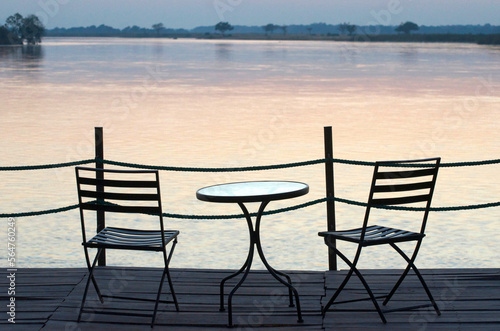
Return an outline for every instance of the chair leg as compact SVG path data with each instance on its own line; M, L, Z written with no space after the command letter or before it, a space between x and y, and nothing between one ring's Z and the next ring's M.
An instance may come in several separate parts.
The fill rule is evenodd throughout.
M323 309L322 312L323 319L325 317L326 313L335 300L348 282L353 273L353 269L350 269L348 273L341 284L337 289L333 296L330 299Z
M99 299L101 303L104 303L103 298L95 278L92 272L92 278L91 276L92 282L97 293ZM91 266L87 247L84 247L85 254L86 258L86 262L89 271L94 268ZM102 249L98 249L98 251L96 254L95 260L96 262L103 251Z
M151 324L151 328L153 328L156 317L163 285L166 275L168 281L172 297L177 311L179 311L178 301L177 300L173 286L173 285L169 270L169 266L170 260L173 254L173 251L176 245L177 241L178 240L174 240L173 244L170 250L168 257L165 250L163 251L165 267L164 268L160 282L158 290L154 309Z
M408 273L411 267L419 279L424 289L436 312L440 317L441 313L424 279L414 263L419 248L422 241L419 241L411 259L396 245L393 243L391 243L391 246L405 259L408 264L408 266L400 277L395 285L389 294L384 301L383 304L386 305L392 297Z
M160 282L157 294L157 296L153 313L151 324L151 328L153 328L156 316L160 298L161 293L167 269L167 266L165 266Z
M167 266L166 271L167 278L169 285L169 286L174 303L177 312L178 310L179 312L179 307L175 292L173 286L172 280L170 274L169 269Z
M169 286L171 293L176 309L176 311L179 311L179 307L178 303L174 289L172 280L170 275L169 268L170 261L172 257L173 253L177 243L177 237L173 242L169 255L167 259L167 263L166 266L167 266L166 271L167 279L169 283Z
M85 253L87 258L87 262L89 273L84 292L78 317L77 322L80 322L86 299L91 279L92 280L101 303L103 303L103 299L96 282L94 277L93 274L97 261L103 249L99 248L97 253L91 266L88 257L88 251L86 247L85 248Z
M352 262L335 247L329 243L329 242L325 236L325 242L329 247L333 249L338 256L341 257L344 262L349 265L350 269L344 280L330 300L329 300L322 313L324 319L326 312L327 311L334 302L334 301L343 289L351 277L353 272L357 275L360 280L365 288L377 311L383 323L388 323L372 291L365 279L361 273L356 267L357 262L359 258L361 251L361 246L358 247L358 250L354 259Z
M369 295L381 319L384 324L388 322L387 321L375 297L369 286L364 278L357 268L354 267L354 270L357 275L363 284Z

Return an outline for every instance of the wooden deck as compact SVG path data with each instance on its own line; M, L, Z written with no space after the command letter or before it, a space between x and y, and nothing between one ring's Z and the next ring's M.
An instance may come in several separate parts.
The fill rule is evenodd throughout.
M345 271L333 272L294 271L289 273L300 295L304 322L298 325L295 308L288 307L285 288L264 271L252 271L244 284L233 297L233 320L238 330L476 330L500 330L500 269L435 269L422 271L442 311L442 315L438 316L431 310L386 313L388 324L382 324L370 301L364 301L338 305L322 320L320 311L325 299L325 294L329 297L345 275ZM126 301L118 299L109 299L102 305L96 300L92 288L87 307L95 307L96 313L83 315L81 324L76 323L77 316L84 285L86 269L74 268L51 269L18 269L15 273L15 324L9 323L5 311L10 299L8 273L6 269L0 269L0 302L3 312L0 321L0 330L149 330L150 318L127 315L133 312L150 312L153 306L152 302ZM160 309L155 330L227 330L227 312L218 312L218 283L230 270L172 269L172 275L180 306L180 312L176 312L173 305L160 304ZM158 269L105 267L98 270L97 276L103 291L121 295L153 298L162 271ZM391 302L388 308L426 303L426 297L415 276L409 275ZM366 270L367 279L376 295L385 294L396 280L400 270ZM354 277L341 296L342 301L366 295L359 281ZM97 313L103 310L122 314L114 315Z

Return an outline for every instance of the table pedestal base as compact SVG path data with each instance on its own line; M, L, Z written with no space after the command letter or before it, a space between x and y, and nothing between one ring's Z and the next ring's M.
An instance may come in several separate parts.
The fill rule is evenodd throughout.
M233 327L232 316L232 298L234 294L243 283L247 277L251 268L255 249L256 246L259 255L266 268L273 277L288 288L289 292L289 307L297 307L298 322L303 323L298 292L292 284L291 278L286 274L277 270L270 266L265 257L262 248L260 240L260 223L262 214L265 208L270 201L263 201L261 204L256 217L255 230L254 230L252 221L249 212L243 203L238 203L244 214L248 225L250 236L250 243L249 252L246 260L242 267L238 271L231 275L224 278L220 284L220 311L225 311L224 304L224 285L226 281L242 273L243 273L243 276L231 291L228 297L228 326ZM294 296L295 298L296 306L294 303ZM284 277L286 281L281 278Z

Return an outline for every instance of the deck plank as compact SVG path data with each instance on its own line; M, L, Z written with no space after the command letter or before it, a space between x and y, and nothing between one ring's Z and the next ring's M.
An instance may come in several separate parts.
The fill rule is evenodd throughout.
M422 272L442 312L438 317L432 309L386 313L387 324L383 324L370 301L365 301L334 305L325 318L321 318L321 309L343 279L347 271L288 271L300 295L304 324L297 323L296 309L288 306L287 290L265 271L252 271L243 285L233 297L233 322L242 329L263 330L417 330L447 330L451 329L470 330L500 330L500 269L423 269ZM0 329L25 330L126 330L149 329L150 318L130 315L136 313L151 314L153 303L108 298L102 305L91 288L86 306L96 311L84 314L82 324L76 321L85 283L87 270L82 268L43 268L39 269L17 269L16 274L16 325L9 323L6 318L0 319ZM227 330L227 312L219 312L219 283L222 278L231 274L235 270L181 269L172 269L171 272L181 311L177 313L172 304L160 304L157 320L158 330L167 327L171 330ZM154 299L162 269L152 268L134 268L100 267L95 273L104 293ZM409 274L387 307L393 308L428 303L427 297L415 275ZM376 295L385 295L400 275L401 270L362 270ZM338 299L343 301L367 296L360 281L354 275ZM7 269L0 269L0 288L8 286ZM0 293L0 304L5 305L10 301L6 290ZM226 287L226 299L236 281L230 280ZM169 299L168 286L164 286L164 299ZM100 314L101 312L113 312L121 315Z

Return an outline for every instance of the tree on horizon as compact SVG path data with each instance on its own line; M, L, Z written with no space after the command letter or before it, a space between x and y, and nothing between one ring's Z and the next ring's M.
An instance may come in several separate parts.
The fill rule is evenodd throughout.
M415 23L408 21L404 23L401 23L395 30L397 33L402 32L406 34L410 34L412 32L410 31L415 31L419 30L419 26Z
M343 23L339 25L338 29L342 35L348 33L350 37L357 29L357 26L349 23Z
M220 31L223 37L226 31L230 31L234 29L234 27L230 24L227 22L220 22L216 24L215 29L216 31Z
M283 31L283 35L285 36L287 35L287 31L288 27L285 25L281 26L280 25L280 29Z
M268 24L264 26L263 27L264 30L266 34L267 36L269 32L270 33L272 34L278 27L279 29L279 26L272 24Z
M164 27L163 23L155 23L157 24L153 24L152 27L157 33L158 37L161 31L162 30L166 28Z

